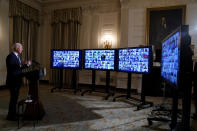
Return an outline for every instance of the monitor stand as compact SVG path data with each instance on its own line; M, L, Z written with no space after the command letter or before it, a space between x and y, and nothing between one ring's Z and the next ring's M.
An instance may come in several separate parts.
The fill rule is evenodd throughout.
M148 102L145 100L145 96L143 86L142 87L141 99L136 98L131 96L131 83L132 73L129 72L128 74L127 89L127 94L125 95L120 95L113 98L114 103L115 102L117 98L126 97L127 100L136 101L140 103L140 104L137 105L137 110L144 109L150 107L154 106L153 105L153 103L152 102Z
M74 90L74 94L76 94L79 90L81 92L82 91L81 88L78 88L76 82L78 81L76 80L77 78L76 72L77 74L76 69L73 69L72 72L73 73L72 76L72 88L68 88L64 87L63 82L63 69L60 69L60 84L59 82L60 85L51 89L51 92L54 92L55 89L64 90Z
M137 110L144 109L150 107L154 106L153 105L153 103L148 101L146 101L145 88L145 86L142 82L141 95L141 101L140 99L141 103L137 106Z
M92 70L92 84L90 85L91 89L87 90L86 90L80 94L82 95L80 96L84 96L84 94L88 92L89 93L95 92L102 93L106 93L107 95L105 98L106 101L110 96L114 96L114 93L111 93L109 90L110 86L111 88L110 83L110 71L106 71L106 79L105 92L97 91L95 90L96 84L95 83L96 71L94 70Z

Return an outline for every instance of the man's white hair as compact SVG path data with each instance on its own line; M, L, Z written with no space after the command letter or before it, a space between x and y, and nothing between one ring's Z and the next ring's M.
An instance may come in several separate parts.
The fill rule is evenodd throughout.
M21 46L23 45L20 43L14 43L13 48L14 51L17 51L15 50Z

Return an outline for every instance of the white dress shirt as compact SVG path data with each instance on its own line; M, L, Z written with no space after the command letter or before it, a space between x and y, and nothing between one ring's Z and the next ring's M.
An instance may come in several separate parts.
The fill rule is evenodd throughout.
M20 64L21 64L21 60L18 53L17 52L13 52L16 56L18 59Z

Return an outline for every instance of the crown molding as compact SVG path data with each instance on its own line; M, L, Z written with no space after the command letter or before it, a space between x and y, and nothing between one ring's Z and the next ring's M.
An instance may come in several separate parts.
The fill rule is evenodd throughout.
M70 1L68 0L34 0L37 2L42 5L48 4L52 4L60 2Z

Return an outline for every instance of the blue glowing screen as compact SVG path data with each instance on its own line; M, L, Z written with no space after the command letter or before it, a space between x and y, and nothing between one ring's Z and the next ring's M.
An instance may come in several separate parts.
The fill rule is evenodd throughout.
M114 68L115 62L115 50L85 50L85 58L84 62L85 62L84 68L86 69L90 69L107 70L114 70L115 66Z
M180 37L180 32L177 32L175 33L162 43L162 47L161 70L161 76L172 83L173 84L177 85L178 80L179 66L179 53Z
M150 68L150 58L151 48L147 47L148 48L133 48L123 49L119 49L118 53L119 57L118 60L119 58L118 65L118 70L121 71L131 72L140 73L148 73Z
M81 52L78 50L52 50L51 54L52 60L52 68L80 68L81 64Z

